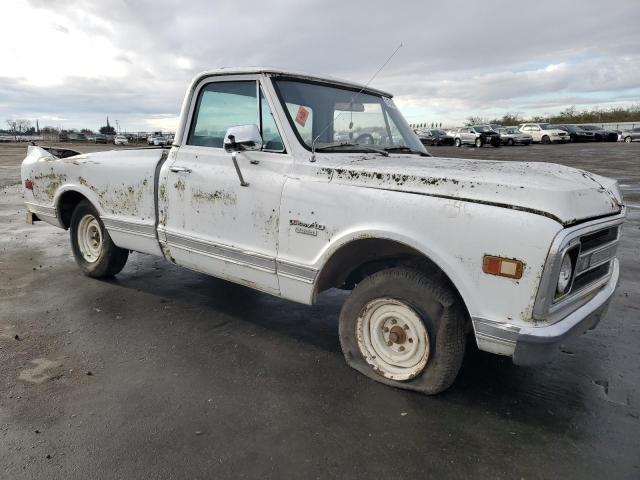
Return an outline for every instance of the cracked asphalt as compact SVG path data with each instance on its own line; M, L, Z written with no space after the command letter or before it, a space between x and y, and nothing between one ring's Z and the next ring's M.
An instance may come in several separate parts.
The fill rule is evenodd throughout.
M0 144L0 479L175 478L576 478L640 479L640 170L640 143L487 148L429 148L434 155L558 162L618 178L630 209L619 252L622 267L621 282L604 321L594 330L568 341L553 362L538 368L514 367L508 359L471 351L453 388L436 398L389 388L363 377L343 363L337 335L337 319L345 294L334 290L322 295L315 307L299 305L177 267L154 257L133 253L123 272L111 281L86 279L73 262L67 233L41 222L26 225L19 184L19 163L27 147Z

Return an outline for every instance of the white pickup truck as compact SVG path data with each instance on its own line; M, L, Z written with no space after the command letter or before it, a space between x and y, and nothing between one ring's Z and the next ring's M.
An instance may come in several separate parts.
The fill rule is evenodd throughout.
M512 357L515 364L530 365L546 361L566 337L594 327L603 314L620 277L616 249L626 211L616 181L556 164L468 160L431 157L403 118L390 94L350 82L272 69L221 69L198 75L187 90L174 143L170 147L83 153L32 145L21 167L28 221L40 219L70 231L72 250L79 266L91 278L120 273L131 250L161 256L174 263L297 302L313 304L320 293L331 288L352 290L340 313L339 335L346 362L363 374L390 385L434 395L450 386L459 372L469 334L481 350Z

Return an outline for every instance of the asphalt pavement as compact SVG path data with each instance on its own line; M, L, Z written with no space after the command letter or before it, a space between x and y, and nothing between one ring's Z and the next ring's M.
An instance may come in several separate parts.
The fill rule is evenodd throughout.
M133 253L124 271L113 280L95 280L82 276L71 255L68 233L41 222L26 225L19 184L19 163L25 147L0 145L0 479L176 478L568 478L640 479L640 143L483 148L430 148L435 155L565 163L619 179L630 208L620 247L621 281L605 320L594 330L567 342L552 363L536 368L515 367L508 359L471 350L452 389L435 397L397 390L367 379L345 364L339 346L336 322L345 294L334 289L320 296L317 306L300 305L196 273L147 255Z

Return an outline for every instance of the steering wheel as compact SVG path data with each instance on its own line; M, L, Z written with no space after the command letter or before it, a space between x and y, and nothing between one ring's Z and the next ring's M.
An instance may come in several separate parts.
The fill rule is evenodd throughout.
M375 142L374 137L369 133L360 133L354 140L353 138L353 143L360 144L366 144L373 145Z

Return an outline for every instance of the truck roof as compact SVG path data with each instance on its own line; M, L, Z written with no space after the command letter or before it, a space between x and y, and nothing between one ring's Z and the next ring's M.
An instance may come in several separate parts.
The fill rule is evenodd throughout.
M301 72L272 67L257 66L255 67L226 67L204 71L195 76L192 85L198 83L202 78L210 76L242 74L252 74L256 73L269 74L276 76L284 76L293 77L337 84L359 89L370 92L375 93L389 97L393 97L390 93L357 83L329 76L322 76Z

